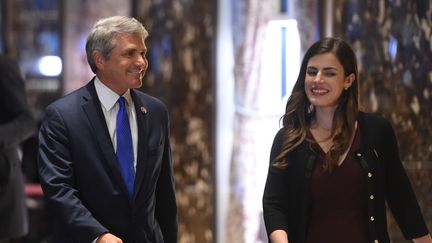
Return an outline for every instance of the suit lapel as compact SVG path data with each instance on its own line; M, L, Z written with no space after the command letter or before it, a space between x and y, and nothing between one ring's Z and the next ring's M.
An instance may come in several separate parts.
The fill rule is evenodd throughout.
M94 84L94 80L91 80L87 86L88 93L83 96L83 100L82 107L90 123L93 128L94 135L97 140L100 147L102 153L110 169L114 179L121 188L126 196L129 198L127 189L121 174L117 159L114 150L106 123L98 97L95 88Z
M134 90L131 89L131 96L134 102L136 114L138 135L137 156L137 160L134 189L134 198L136 198L137 194L140 190L143 184L144 177L146 172L148 172L147 165L145 162L146 160L147 154L148 128L148 117L149 115L146 106Z

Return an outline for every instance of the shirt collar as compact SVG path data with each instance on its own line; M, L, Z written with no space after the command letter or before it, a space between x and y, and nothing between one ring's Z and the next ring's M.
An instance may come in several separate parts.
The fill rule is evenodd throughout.
M118 100L120 96L116 93L113 91L99 80L98 77L95 77L95 81L94 81L96 92L103 107L108 111L112 109L114 107ZM130 92L130 88L122 95L126 100L129 105L133 104L132 103L132 100Z

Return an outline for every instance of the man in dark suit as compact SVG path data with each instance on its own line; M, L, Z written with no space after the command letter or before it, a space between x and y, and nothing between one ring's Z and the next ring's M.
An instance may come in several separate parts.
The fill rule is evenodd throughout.
M24 180L21 169L21 165L18 150L21 143L26 139L32 135L36 128L32 113L27 101L25 90L25 84L16 62L6 56L0 55L0 242L7 242L11 239L18 238L28 233L28 216L25 202L24 185Z
M122 16L115 16L99 20L92 28L87 38L86 49L88 61L92 70L97 75L87 85L56 101L48 106L39 133L39 146L38 161L42 187L56 222L52 242L82 242L129 242L144 243L148 242L169 243L177 242L177 214L169 135L169 123L167 109L161 101L134 89L142 86L142 78L148 66L145 41L148 35L147 31L136 19Z

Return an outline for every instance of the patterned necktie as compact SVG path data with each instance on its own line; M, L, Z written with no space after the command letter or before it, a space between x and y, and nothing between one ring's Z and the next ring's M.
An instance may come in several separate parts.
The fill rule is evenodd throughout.
M128 115L125 104L125 98L121 96L118 101L119 105L119 110L117 116L116 135L117 141L117 150L116 154L121 170L123 178L125 182L131 199L133 198L134 184L134 161L132 139L131 132Z

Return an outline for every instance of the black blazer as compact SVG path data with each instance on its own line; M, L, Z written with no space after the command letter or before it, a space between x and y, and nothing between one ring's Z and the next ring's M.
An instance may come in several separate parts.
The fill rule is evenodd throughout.
M19 68L16 62L0 54L0 210L1 214L0 221L0 239L7 238L14 238L22 236L28 232L27 211L25 202L24 183L20 160L18 156L18 148L21 143L32 135L36 128L32 113L28 104L25 91L25 84L20 72Z
M364 113L359 113L358 122L362 138L360 148L356 153L359 161L364 171L364 175L367 186L367 193L364 198L368 205L368 220L370 242L390 242L387 230L386 211L386 202L406 239L411 239L428 234L428 230L423 218L414 193L399 156L398 145L394 132L389 122L381 117ZM265 225L268 234L278 229L285 230L288 234L290 243L299 243L304 242L307 230L309 212L310 182L315 160L315 156L309 144L305 141L288 155L289 166L285 169L278 169L270 165L263 197L263 204ZM275 137L271 151L270 162L278 155L282 148L283 139L285 129L283 127Z
M104 232L110 232L119 237L125 242L161 242L170 243L177 242L177 214L169 135L169 122L166 107L157 99L136 90L130 90L137 116L138 132L138 145L134 195L134 199L130 201L118 164L98 97L92 80L85 86L58 100L46 108L46 113L41 126L39 136L40 141L38 158L42 187L50 207L57 221L52 242L90 242Z

